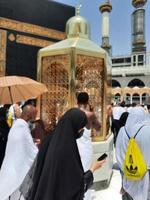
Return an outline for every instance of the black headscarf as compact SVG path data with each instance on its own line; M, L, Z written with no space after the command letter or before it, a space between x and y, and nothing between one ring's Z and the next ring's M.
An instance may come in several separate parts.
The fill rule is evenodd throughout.
M125 126L129 113L130 112L126 112L122 113L121 117L120 115L119 124L120 128L123 126Z
M79 200L83 198L84 185L83 180L84 173L79 154L76 142L76 138L78 137L78 131L85 126L87 122L87 118L84 112L83 112L77 108L73 108L66 112L63 116L59 121L52 135L54 136L48 138L46 143L45 141L40 149L39 154L37 160L37 167L35 171L31 193L29 200ZM41 166L41 161L43 162Z

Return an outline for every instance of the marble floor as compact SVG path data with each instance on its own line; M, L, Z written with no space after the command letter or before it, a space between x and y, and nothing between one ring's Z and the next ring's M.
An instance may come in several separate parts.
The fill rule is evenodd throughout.
M92 190L92 196L91 200L121 200L120 190L121 186L121 178L119 170L115 170L114 168L113 173L113 174L108 188L98 191L94 192L96 191ZM12 196L11 200L18 200L19 195L20 194L16 192L15 195ZM22 196L20 200L24 200L24 199Z
M117 170L113 170L113 173L109 187L106 189L94 192L96 191L93 191L92 194L92 199L90 200L121 200L120 190L121 186L121 179L120 172ZM11 200L18 200L19 194L16 193L16 194L12 196ZM23 196L22 198L21 196L21 200L24 200Z
M120 172L117 170L113 170L113 173L111 181L109 187L106 189L95 192L93 196L93 200L121 200L120 190L121 186L121 179Z
M98 191L92 191L92 199L90 200L121 200L120 190L121 186L121 179L120 172L117 170L113 170L113 174L111 179L109 187L106 189ZM19 195L18 193L14 193L16 194L12 196L11 200L18 200ZM21 196L21 200L24 200L23 196L22 198Z

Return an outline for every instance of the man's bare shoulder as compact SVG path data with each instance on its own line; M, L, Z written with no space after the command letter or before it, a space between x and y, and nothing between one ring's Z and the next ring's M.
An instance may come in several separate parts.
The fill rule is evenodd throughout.
M83 109L79 108L84 112L85 112L86 115L88 120L88 123L86 127L89 128L96 128L94 129L99 130L101 126L99 121L96 116L96 114L92 111L88 111L85 109Z

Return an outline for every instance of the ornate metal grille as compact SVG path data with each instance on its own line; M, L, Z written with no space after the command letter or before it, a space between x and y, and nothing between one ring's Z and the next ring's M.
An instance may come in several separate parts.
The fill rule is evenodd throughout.
M56 56L53 56L43 57L42 62L41 73L41 77L42 77L41 81L47 85L48 89L48 93L44 94L42 97L41 105L41 109L42 117L44 117L44 115L48 116L51 121L51 128L53 129L57 122L60 117L66 109L68 104L68 93L69 89L68 88L69 82L68 67L70 60L69 56L67 55L60 55Z
M89 56L81 55L77 55L76 76L76 92L85 91L89 94L90 100L90 104L93 105L95 112L100 122L102 123L102 117L101 119L102 114L103 102L104 81L104 62L102 58L93 57Z

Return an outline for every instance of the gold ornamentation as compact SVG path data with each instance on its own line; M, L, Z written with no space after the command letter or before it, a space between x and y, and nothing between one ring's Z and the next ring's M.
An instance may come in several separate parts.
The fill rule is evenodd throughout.
M46 115L51 119L51 129L53 129L61 115L67 110L71 107L74 107L76 102L72 100L77 92L85 91L89 94L90 98L90 104L94 105L94 110L98 119L101 123L102 127L99 133L94 130L92 131L93 135L93 141L98 141L106 139L109 133L108 114L107 116L106 108L107 104L106 100L107 92L107 80L106 67L104 64L104 58L97 57L89 55L75 54L75 52L71 52L71 54L57 55L39 54L39 74L41 82L47 85L48 89L48 93L46 93L41 97L40 107L41 119ZM69 103L73 102L74 104Z
M43 57L42 60L41 75L41 79L42 83L46 84L48 89L48 92L43 95L42 94L41 105L41 111L42 115L44 115L48 116L51 121L51 129L53 129L61 115L67 110L68 106L68 94L69 88L68 90L69 84L69 77L67 67L69 70L69 59L70 61L69 55L59 55L57 56L51 56Z
M76 80L78 84L76 90L77 94L78 93L82 91L86 91L89 95L90 99L90 104L94 106L95 110L95 114L96 113L98 118L101 123L103 119L101 117L103 103L104 99L103 98L104 86L103 81L104 83L104 62L102 58L92 57L94 56L77 55L76 75Z
M41 47L45 47L50 45L54 43L55 42L53 42L46 40L39 39L32 37L31 37L20 35L17 34L16 41L18 43L29 45Z
M6 61L6 42L7 32L5 30L1 30L0 28L0 76L4 76L5 75Z
M36 25L31 24L18 21L5 18L1 17L0 18L0 28L4 28L17 31L20 32L28 33L31 34L45 37L52 38L56 39L61 40L65 38L65 34L63 32L48 28L43 27Z

